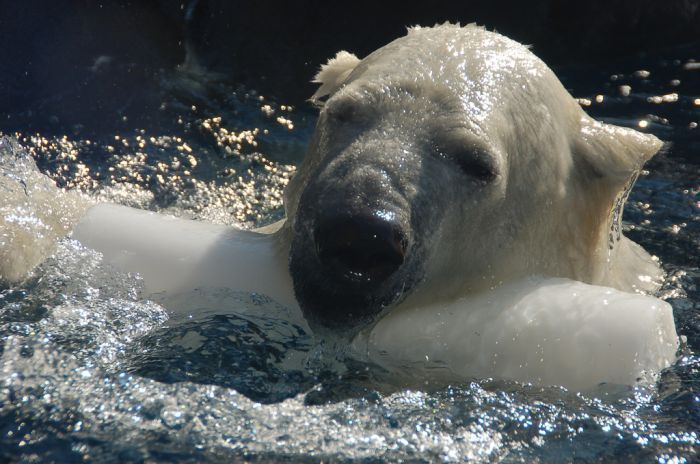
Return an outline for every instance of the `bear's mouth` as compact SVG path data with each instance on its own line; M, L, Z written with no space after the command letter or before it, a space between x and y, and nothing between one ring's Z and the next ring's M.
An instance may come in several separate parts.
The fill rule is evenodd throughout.
M410 233L392 221L387 221L376 215L334 215L330 217L315 218L311 221L295 221L289 259L289 263L295 294L305 317L314 330L349 331L354 332L375 322L391 307L403 300L419 279L417 249Z

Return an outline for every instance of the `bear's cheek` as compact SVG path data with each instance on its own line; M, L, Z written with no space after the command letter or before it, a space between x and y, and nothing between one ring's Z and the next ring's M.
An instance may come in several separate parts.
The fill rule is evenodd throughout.
M507 257L513 234L509 229L512 225L508 220L507 205L503 204L500 186L489 187L453 186L450 200L432 205L442 208L442 212L433 218L437 221L424 232L424 237L421 241L425 244L425 275L431 288L449 288L470 281L479 283L495 274L495 263L500 262L503 256Z

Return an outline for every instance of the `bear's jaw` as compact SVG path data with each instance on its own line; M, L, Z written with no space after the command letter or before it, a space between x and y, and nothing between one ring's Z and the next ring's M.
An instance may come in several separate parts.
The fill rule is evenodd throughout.
M314 332L323 332L344 333L354 335L362 329L373 324L405 299L420 278L418 273L404 271L406 274L372 288L360 288L361 285L348 285L347 281L339 283L323 273L323 269L310 269L305 258L300 258L293 243L289 262L295 296L306 320Z

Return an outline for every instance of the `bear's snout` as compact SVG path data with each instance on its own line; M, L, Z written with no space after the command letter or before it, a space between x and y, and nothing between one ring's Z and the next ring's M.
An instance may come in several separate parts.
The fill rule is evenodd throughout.
M406 214L398 208L357 208L342 202L320 203L314 201L310 204L303 203L294 223L289 262L295 293L305 317L314 329L330 329L337 333L348 333L372 323L384 310L403 298L420 276L417 266L422 260L417 258L414 233Z
M313 234L317 254L322 267L339 279L346 281L350 284L365 285L375 285L381 283L399 269L405 260L408 244L408 237L397 222L389 217L369 216L337 215L320 219Z

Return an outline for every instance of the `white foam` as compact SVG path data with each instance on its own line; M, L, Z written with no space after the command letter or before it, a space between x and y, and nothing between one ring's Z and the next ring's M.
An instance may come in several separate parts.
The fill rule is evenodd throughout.
M60 189L47 177L39 172L32 158L15 142L3 136L0 140L0 281L18 281L24 278L31 270L54 252L58 239L64 237L78 221L91 204L75 192L67 192Z

